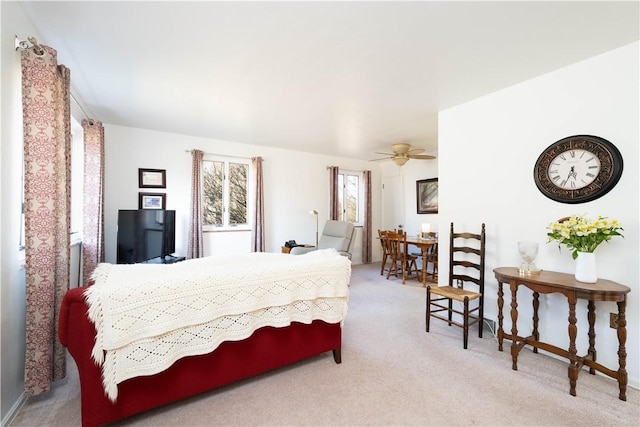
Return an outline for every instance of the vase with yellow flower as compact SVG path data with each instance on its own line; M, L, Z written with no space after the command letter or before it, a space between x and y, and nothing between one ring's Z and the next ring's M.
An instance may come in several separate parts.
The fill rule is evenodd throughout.
M575 279L581 282L592 283L597 281L596 261L594 251L601 243L610 241L613 236L624 236L620 233L623 229L617 220L599 216L595 221L583 216L573 215L561 219L552 223L547 226L549 242L558 242L559 248L564 244L572 253L572 257L576 262Z

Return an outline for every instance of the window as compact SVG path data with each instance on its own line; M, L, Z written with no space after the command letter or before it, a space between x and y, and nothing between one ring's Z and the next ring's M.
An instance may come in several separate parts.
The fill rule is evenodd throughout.
M71 121L71 182L71 211L70 216L71 238L71 243L81 241L82 237L83 219L84 181L84 135L82 126L72 116Z
M362 225L362 205L361 200L363 200L362 177L362 173L353 171L340 170L338 177L338 198L339 212L341 212L341 220L354 223L356 225Z
M216 158L215 156L206 157L203 163L203 220L204 230L231 228L236 229L249 229L250 196L249 192L250 164L249 160L243 159Z

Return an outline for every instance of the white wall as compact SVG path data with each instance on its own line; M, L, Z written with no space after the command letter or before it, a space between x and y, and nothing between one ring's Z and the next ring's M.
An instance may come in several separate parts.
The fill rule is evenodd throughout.
M454 166L440 170L440 229L444 231L451 220L461 229L478 230L483 221L487 227L487 270L485 316L496 320L497 284L491 270L497 266L519 266L518 240L539 241L540 249L536 264L543 269L574 274L574 263L568 250L559 251L556 244L546 244L546 224L573 213L616 218L623 224L625 239L618 238L600 246L596 251L598 275L631 287L627 307L627 366L630 386L639 387L639 295L639 148L639 44L635 43L442 112L439 118L439 163ZM575 205L560 204L545 197L537 190L533 180L533 168L538 155L550 144L564 137L576 134L590 134L604 137L616 145L624 157L624 170L620 183L609 193L596 201ZM565 297L555 294L540 298L541 338L566 349L568 308ZM598 361L611 368L617 367L617 336L608 325L609 312L618 312L615 302L596 303L597 317L596 329ZM531 329L530 291L524 289L519 292L519 330L525 336ZM580 301L578 313L578 351L584 355L588 346L585 301ZM441 239L440 257L448 253L448 239ZM439 281L446 284L448 274L442 268Z
M373 231L379 227L380 209L380 174L377 167L368 162L280 149L111 125L105 126L105 253L107 262L115 262L117 213L118 209L138 209L138 192L167 192L167 209L176 209L176 255L185 255L187 249L190 196L191 156L186 150L199 149L207 153L244 157L262 156L264 160L263 166L265 199L265 249L269 252L279 252L285 241L293 239L300 243L315 243L316 226L314 217L307 212L315 208L319 213L319 228L321 233L324 222L328 219L328 175L327 166L337 166L351 170L372 170L373 194ZM250 237L248 232L205 232L205 255L250 251ZM166 169L167 190L138 189L138 168ZM361 230L358 230L357 243L353 249L353 263L361 263ZM374 261L381 260L378 245L374 245Z
M402 224L408 235L417 235L421 230L422 223L429 223L432 231L438 232L438 214L417 214L416 187L416 181L433 178L438 178L438 165L440 161L438 153L428 153L436 155L436 159L430 160L411 160L401 167L397 166L392 161L380 163L381 172L383 179L387 177L401 176L403 181L403 192L402 196L403 202L404 220Z

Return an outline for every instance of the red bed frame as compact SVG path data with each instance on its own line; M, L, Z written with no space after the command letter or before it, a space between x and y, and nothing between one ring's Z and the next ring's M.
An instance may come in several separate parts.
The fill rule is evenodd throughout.
M63 298L59 320L59 339L74 359L78 369L81 389L81 411L83 427L92 427L111 422L243 379L263 373L331 350L336 363L341 363L341 325L326 323L317 319L310 324L294 323L285 328L265 327L257 330L246 340L224 342L214 351L206 355L186 357L177 361L168 369L155 375L132 378L119 384L117 401L113 404L105 395L101 378L101 369L91 357L96 332L94 326L87 317L87 307L83 294L86 287L70 289Z

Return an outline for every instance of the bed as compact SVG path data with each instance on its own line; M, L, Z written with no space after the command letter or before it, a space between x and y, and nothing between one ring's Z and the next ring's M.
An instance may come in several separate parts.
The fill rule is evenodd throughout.
M166 266L122 268L118 266L107 265L94 276L95 285L69 290L62 301L59 324L59 337L76 363L80 379L82 423L85 427L108 423L327 352L332 351L335 362L341 364L341 330L346 311L351 262L333 251L318 251L318 253L295 257L284 254L250 254L240 257L217 257L203 261L193 260L183 262L180 268ZM175 323L157 316L157 301L145 299L154 285L161 288L159 300L165 301L172 291L181 294L180 288L175 288L176 277L183 277L180 286L186 286L188 298L173 298L171 306L202 306L201 299L215 303L198 312L198 316L188 316L193 324L182 325L175 330ZM224 329L226 332L207 335L208 340L198 340L188 354L184 354L185 342L175 342L175 331L183 329L190 334L204 325L213 330ZM136 323L135 334L127 330L127 339L109 337L110 317L119 331L125 318L128 325ZM105 270L117 297L95 297L105 287ZM154 334L161 330L159 336L146 336L139 327L141 317L145 318ZM130 371L113 373L107 365L109 360L129 367ZM206 277L217 277L213 284L194 273L205 268L214 271ZM224 312L221 301L234 300L231 312ZM232 327L230 334L220 324L241 324L240 332ZM145 273L141 282L130 272L137 270ZM139 354L155 354L151 364ZM145 316L131 316L140 312L140 305L147 307ZM281 316L264 316L265 310L285 314ZM132 288L144 295L136 300ZM116 306L115 314L109 313L110 305ZM176 311L162 308L173 317ZM254 311L237 312L250 306ZM168 338L174 347L161 342ZM115 350L110 342L117 342ZM106 303L111 298L116 304ZM158 324L167 326L158 330ZM290 303L282 304L289 297Z

